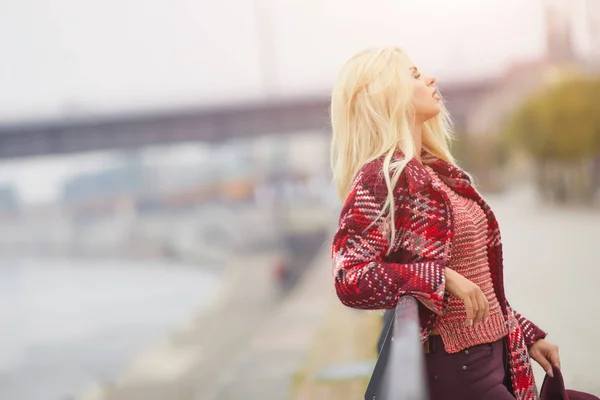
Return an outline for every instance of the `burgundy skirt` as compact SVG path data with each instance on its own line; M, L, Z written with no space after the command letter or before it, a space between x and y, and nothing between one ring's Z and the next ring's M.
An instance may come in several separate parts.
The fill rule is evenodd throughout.
M500 340L493 343L474 346L460 352L450 354L445 351L442 340L440 336L429 336L429 351L425 356L425 362L427 378L429 389L430 400L510 400L514 398L509 389L510 383L508 372L507 354L505 340Z

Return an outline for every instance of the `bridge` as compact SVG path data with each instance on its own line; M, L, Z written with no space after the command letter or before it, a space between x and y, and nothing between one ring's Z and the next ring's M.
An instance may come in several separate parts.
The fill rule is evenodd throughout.
M129 148L133 149L151 145L189 141L220 142L239 138L273 134L285 134L312 130L328 132L328 113L329 99L325 96L242 103L219 107L95 117L84 117L6 124L0 124L0 158L13 158L53 154L64 154L91 151ZM469 112L494 85L493 80L442 85L440 89L446 99L453 118L459 129L464 124Z

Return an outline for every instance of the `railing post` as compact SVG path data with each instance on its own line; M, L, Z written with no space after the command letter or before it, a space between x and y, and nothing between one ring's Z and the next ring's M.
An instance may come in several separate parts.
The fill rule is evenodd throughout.
M384 394L384 400L429 400L424 371L424 354L420 339L418 307L417 301L412 296L403 296L399 301L396 308L392 334L390 355L383 382Z

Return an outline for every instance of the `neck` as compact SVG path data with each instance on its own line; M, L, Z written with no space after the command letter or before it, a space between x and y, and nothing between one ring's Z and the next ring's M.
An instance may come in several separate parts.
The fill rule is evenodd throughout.
M416 150L415 158L420 162L421 162L422 140L422 125L420 124L416 124L412 127L412 131L411 131L415 145L415 152Z

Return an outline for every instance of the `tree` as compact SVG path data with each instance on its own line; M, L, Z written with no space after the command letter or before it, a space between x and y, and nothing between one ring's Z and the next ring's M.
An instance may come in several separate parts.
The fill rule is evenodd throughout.
M573 177L566 178L564 165L571 165L576 174L581 174L581 161L598 159L600 155L600 101L597 95L600 90L600 79L577 79L564 82L546 89L528 99L514 114L504 129L503 139L506 144L523 149L532 156L538 167L538 186L544 194L556 197L557 189L562 197L574 191L566 186L572 185ZM591 187L583 196L593 196L595 188Z
M508 160L506 145L495 136L490 134L470 133L472 134L459 134L453 143L452 150L460 166L469 171L474 177L478 187L483 190L488 191L498 191L503 189L503 183L498 178L498 171L502 169Z
M521 147L539 161L556 160L569 161L596 156L600 153L600 101L597 94L600 89L600 79L596 80L580 80L568 82L549 88L527 100L517 111L510 120L505 130L505 137L508 143Z

